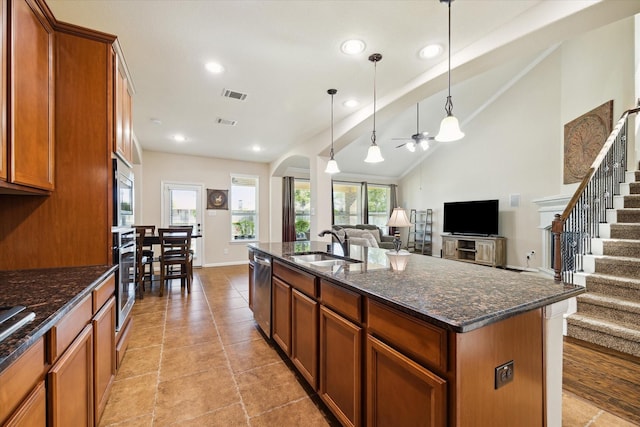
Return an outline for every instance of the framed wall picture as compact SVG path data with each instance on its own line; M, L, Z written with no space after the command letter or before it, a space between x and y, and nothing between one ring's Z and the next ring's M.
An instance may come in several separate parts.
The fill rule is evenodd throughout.
M570 184L582 181L612 130L613 114L613 101L612 99L566 124L564 128L564 163L563 184Z
M215 209L228 210L228 190L207 189L207 209Z

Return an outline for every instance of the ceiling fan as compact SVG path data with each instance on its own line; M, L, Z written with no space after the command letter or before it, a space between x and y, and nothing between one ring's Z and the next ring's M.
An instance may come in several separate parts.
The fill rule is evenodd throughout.
M419 132L419 102L416 105L417 116L416 123L416 133L409 138L393 138L393 140L406 140L406 142L395 147L398 148L405 146L411 152L415 152L418 145L425 152L429 147L429 142L436 138L432 136L428 136L428 132Z

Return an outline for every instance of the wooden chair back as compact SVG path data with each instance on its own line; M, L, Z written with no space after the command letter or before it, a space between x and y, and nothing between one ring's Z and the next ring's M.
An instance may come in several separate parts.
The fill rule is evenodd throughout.
M160 295L162 296L164 287L166 282L171 279L180 279L182 284L186 283L188 292L190 292L191 272L191 265L192 259L191 250L191 243L192 227L177 228L173 227L169 228L159 228L158 231L161 249L160 257L161 277L161 282Z

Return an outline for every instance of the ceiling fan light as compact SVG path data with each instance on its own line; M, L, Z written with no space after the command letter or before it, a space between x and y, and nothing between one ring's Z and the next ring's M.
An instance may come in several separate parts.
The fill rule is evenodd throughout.
M420 146L423 151L427 151L429 148L429 144L427 140L424 140L420 142Z
M340 171L336 160L332 158L328 162L325 171L325 173L332 174L339 173Z
M465 134L460 130L459 125L458 119L452 115L447 115L441 122L439 133L435 136L436 141L443 142L449 142L456 141L463 138Z
M373 144L369 147L367 156L364 161L368 163L378 163L384 161L384 158L382 157L380 149L378 145L374 144Z
M412 141L413 142L409 142L405 145L409 152L415 152L416 148L416 144Z

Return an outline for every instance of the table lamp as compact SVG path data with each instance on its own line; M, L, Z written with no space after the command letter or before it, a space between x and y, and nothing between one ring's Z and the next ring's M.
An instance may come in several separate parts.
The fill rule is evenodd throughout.
M390 227L398 228L403 227L410 227L411 223L404 209L399 207L394 208L390 217L386 225ZM399 230L396 229L394 235L394 240L393 242L396 253L401 249L402 243Z

